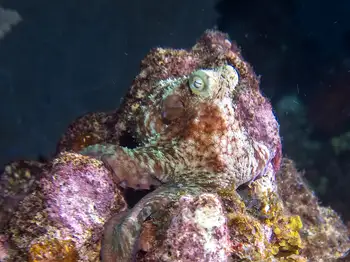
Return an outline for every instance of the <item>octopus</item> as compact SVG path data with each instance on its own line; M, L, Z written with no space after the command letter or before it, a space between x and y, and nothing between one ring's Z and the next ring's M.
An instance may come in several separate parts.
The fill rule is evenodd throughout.
M159 48L153 49L141 63L141 72L134 80L119 110L119 117L116 123L116 131L120 136L127 135L133 139L135 147L113 144L101 143L85 147L79 153L101 160L112 171L114 182L125 188L142 189L156 188L139 201L133 208L116 215L106 224L101 253L102 261L129 261L134 260L142 225L153 213L166 207L168 203L177 199L185 192L215 193L225 188L238 188L264 176L268 170L278 171L281 160L281 140L279 134L279 126L269 101L262 94L259 87L259 80L252 68L243 58L237 45L228 39L228 35L217 31L207 30L190 50L179 50Z

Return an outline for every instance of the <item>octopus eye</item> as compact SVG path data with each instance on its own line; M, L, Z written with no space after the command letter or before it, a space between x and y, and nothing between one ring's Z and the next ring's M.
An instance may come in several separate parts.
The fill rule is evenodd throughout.
M203 79L200 79L202 78L195 76L197 77L194 77L192 81L194 81L190 84L192 84L192 88L198 90L203 90L205 86Z
M183 116L184 112L185 112L183 103L180 96L178 95L170 95L164 99L162 109L162 118L164 123L168 124L172 121Z
M205 72L204 70L197 70L199 71L195 71L190 77L189 82L189 86L191 90L194 94L201 95L206 94L208 90L209 81L208 80L208 76Z

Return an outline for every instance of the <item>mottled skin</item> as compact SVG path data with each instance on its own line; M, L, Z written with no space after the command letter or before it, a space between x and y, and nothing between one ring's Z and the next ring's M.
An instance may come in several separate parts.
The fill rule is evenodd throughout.
M133 149L115 145L99 144L85 148L81 153L101 159L113 170L115 181L121 185L138 189L153 186L160 187L140 201L129 213L119 216L114 223L113 233L106 232L102 253L103 261L128 261L132 259L137 238L140 232L142 222L156 210L165 206L168 202L178 198L180 192L197 190L215 192L222 188L242 185L263 175L269 165L278 171L281 154L281 146L278 126L269 103L261 94L259 88L259 81L249 65L243 60L237 47L228 40L227 35L214 31L207 31L190 51L156 48L141 63L141 71L132 85L120 110L120 118L116 126L118 131L130 133L139 145Z

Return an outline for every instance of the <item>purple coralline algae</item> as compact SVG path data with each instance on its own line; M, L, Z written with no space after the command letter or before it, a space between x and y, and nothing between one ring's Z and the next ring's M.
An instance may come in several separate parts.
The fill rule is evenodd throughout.
M56 253L66 259L73 257L85 259L99 256L99 242L101 238L104 224L110 217L112 213L121 211L127 207L119 191L112 181L108 171L100 161L74 153L65 152L60 154L48 164L47 170L43 172L34 191L26 196L18 205L7 226L4 235L9 237L9 244L8 253L20 261L50 261L52 254ZM56 257L54 261L60 261Z
M164 234L164 239L159 247L145 257L149 261L224 261L228 261L228 256L230 252L230 245L229 232L227 224L227 219L223 208L217 195L204 193L197 196L185 195L180 198L173 209L170 217L168 214L169 223L167 229Z

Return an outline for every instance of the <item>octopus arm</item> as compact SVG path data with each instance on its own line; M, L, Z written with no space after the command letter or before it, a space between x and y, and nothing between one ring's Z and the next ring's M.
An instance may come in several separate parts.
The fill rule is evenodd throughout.
M143 198L133 209L126 213L118 214L112 218L106 225L105 227L103 243L101 252L102 262L110 262L121 261L123 262L132 261L135 257L138 250L138 239L141 233L142 225L150 216L158 211L163 209L172 202L176 201L181 196L183 192L197 192L199 188L183 187L175 185L165 185L167 186L162 186L157 189Z
M149 189L151 185L158 186L168 181L169 173L173 170L172 166L173 160L171 155L157 149L149 147L146 147L131 149L125 147L114 145L104 145L98 144L87 147L80 152L81 154L90 156L102 160L113 172L115 182L124 187L128 187L136 189Z

